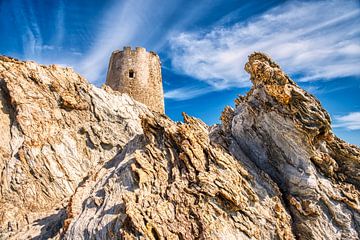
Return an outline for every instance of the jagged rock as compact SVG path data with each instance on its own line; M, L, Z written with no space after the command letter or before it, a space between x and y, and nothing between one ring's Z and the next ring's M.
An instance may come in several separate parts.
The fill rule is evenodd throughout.
M360 150L353 145L347 144L335 137L331 131L330 118L328 114L321 106L317 99L300 88L266 55L259 53L253 53L244 69L251 74L251 80L254 85L247 95L237 100L237 105L232 122L231 131L236 142L248 157L277 183L283 194L284 199L292 216L294 232L298 239L359 239L360 226L359 203Z
M99 164L107 161L117 154L132 137L142 133L139 114L151 114L144 105L135 102L125 94L121 95L112 94L91 85L71 69L58 67L54 65L47 67L31 62L22 62L6 57L0 57L0 64L0 127L1 131L0 150L0 234L7 232L9 236L16 232L24 230L23 226L28 225L31 229L33 224L41 228L37 222L51 214L55 215L62 210L78 185Z
M70 69L53 66L44 66L31 62L23 62L6 57L0 57L0 126L2 137L0 141L0 239L168 239L357 239L359 230L359 179L360 149L336 138L331 131L330 117L315 98L301 89L267 55L256 53L250 56L245 68L250 73L253 86L247 95L235 99L236 108L226 107L221 117L222 124L209 127L200 120L184 115L184 123L175 123L164 115L149 111L147 107L107 87L96 88Z
M65 239L208 239L292 239L290 219L281 201L281 195L277 187L268 177L254 177L232 156L222 148L211 143L207 126L199 120L184 115L184 123L175 123L165 117L158 116L142 119L144 134L130 141L123 151L83 184L73 196L68 207L69 218L65 222Z

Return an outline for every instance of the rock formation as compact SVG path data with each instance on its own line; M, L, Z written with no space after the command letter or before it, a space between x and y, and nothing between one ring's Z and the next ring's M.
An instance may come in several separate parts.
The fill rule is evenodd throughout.
M25 62L6 57L0 58L0 120L2 137L0 147L0 239L248 239L358 239L360 230L359 203L360 149L339 139L332 133L329 116L314 97L300 88L265 54L253 53L244 69L250 74L253 86L246 96L235 99L235 109L226 106L221 117L221 124L209 127L200 120L184 114L184 123L174 122L164 115L149 111L146 106L131 99L128 95L115 92L108 87L96 88L70 69Z
M42 224L48 222L53 218L65 216L64 208L80 182L100 165L112 158L135 136L142 133L139 114L149 112L145 106L134 101L126 95L109 94L105 90L96 88L70 69L53 66L45 67L32 62L22 62L3 56L0 60L1 111L0 116L1 141L0 148L0 184L0 234L8 233L12 234L24 229L25 225L33 225L37 228L42 228ZM40 222L39 218L46 219ZM21 238L17 235L14 239Z
M236 142L249 158L275 181L281 190L285 202L292 217L294 231L299 239L358 239L360 230L359 200L360 174L360 153L359 148L345 143L339 139L331 132L330 117L317 100L310 94L301 89L287 76L281 71L280 67L268 57L260 53L256 53L251 55L245 69L251 76L253 87L247 95L238 99L234 116L231 122L231 133Z

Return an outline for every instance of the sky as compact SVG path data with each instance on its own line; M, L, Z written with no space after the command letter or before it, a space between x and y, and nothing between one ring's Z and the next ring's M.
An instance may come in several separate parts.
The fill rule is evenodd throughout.
M246 94L251 85L248 74L243 70L248 55L255 51L261 51L268 54L302 87L317 97L331 116L333 131L341 138L353 144L360 145L360 1L277 1L273 0L259 1L224 0L82 0L0 0L0 54L7 55L23 60L32 60L44 64L58 64L72 67L92 83L99 87L105 82L107 66L111 52L124 46L141 46L158 53L162 62L162 68L166 114L175 121L182 121L181 112L200 118L209 125L218 123L221 112L226 105L234 106L234 100L237 96Z

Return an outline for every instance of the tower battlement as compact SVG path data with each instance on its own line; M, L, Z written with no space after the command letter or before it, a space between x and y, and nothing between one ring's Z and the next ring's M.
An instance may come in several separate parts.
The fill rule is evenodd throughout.
M134 50L129 47L124 47L122 51L117 50L112 53L109 63L106 82L105 84L109 86L114 90L128 94L136 100L148 106L152 110L162 113L164 113L164 97L162 84L161 65L159 56L153 52L147 52L145 48L137 47Z

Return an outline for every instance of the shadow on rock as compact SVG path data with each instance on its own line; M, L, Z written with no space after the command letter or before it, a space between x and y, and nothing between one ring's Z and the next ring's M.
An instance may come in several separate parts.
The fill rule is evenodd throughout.
M65 208L64 208L62 209L61 209L56 213L41 219L35 221L35 225L39 225L42 226L41 231L39 235L32 238L32 240L39 240L48 239L54 237L58 234L60 230L63 226L63 223L67 216Z

